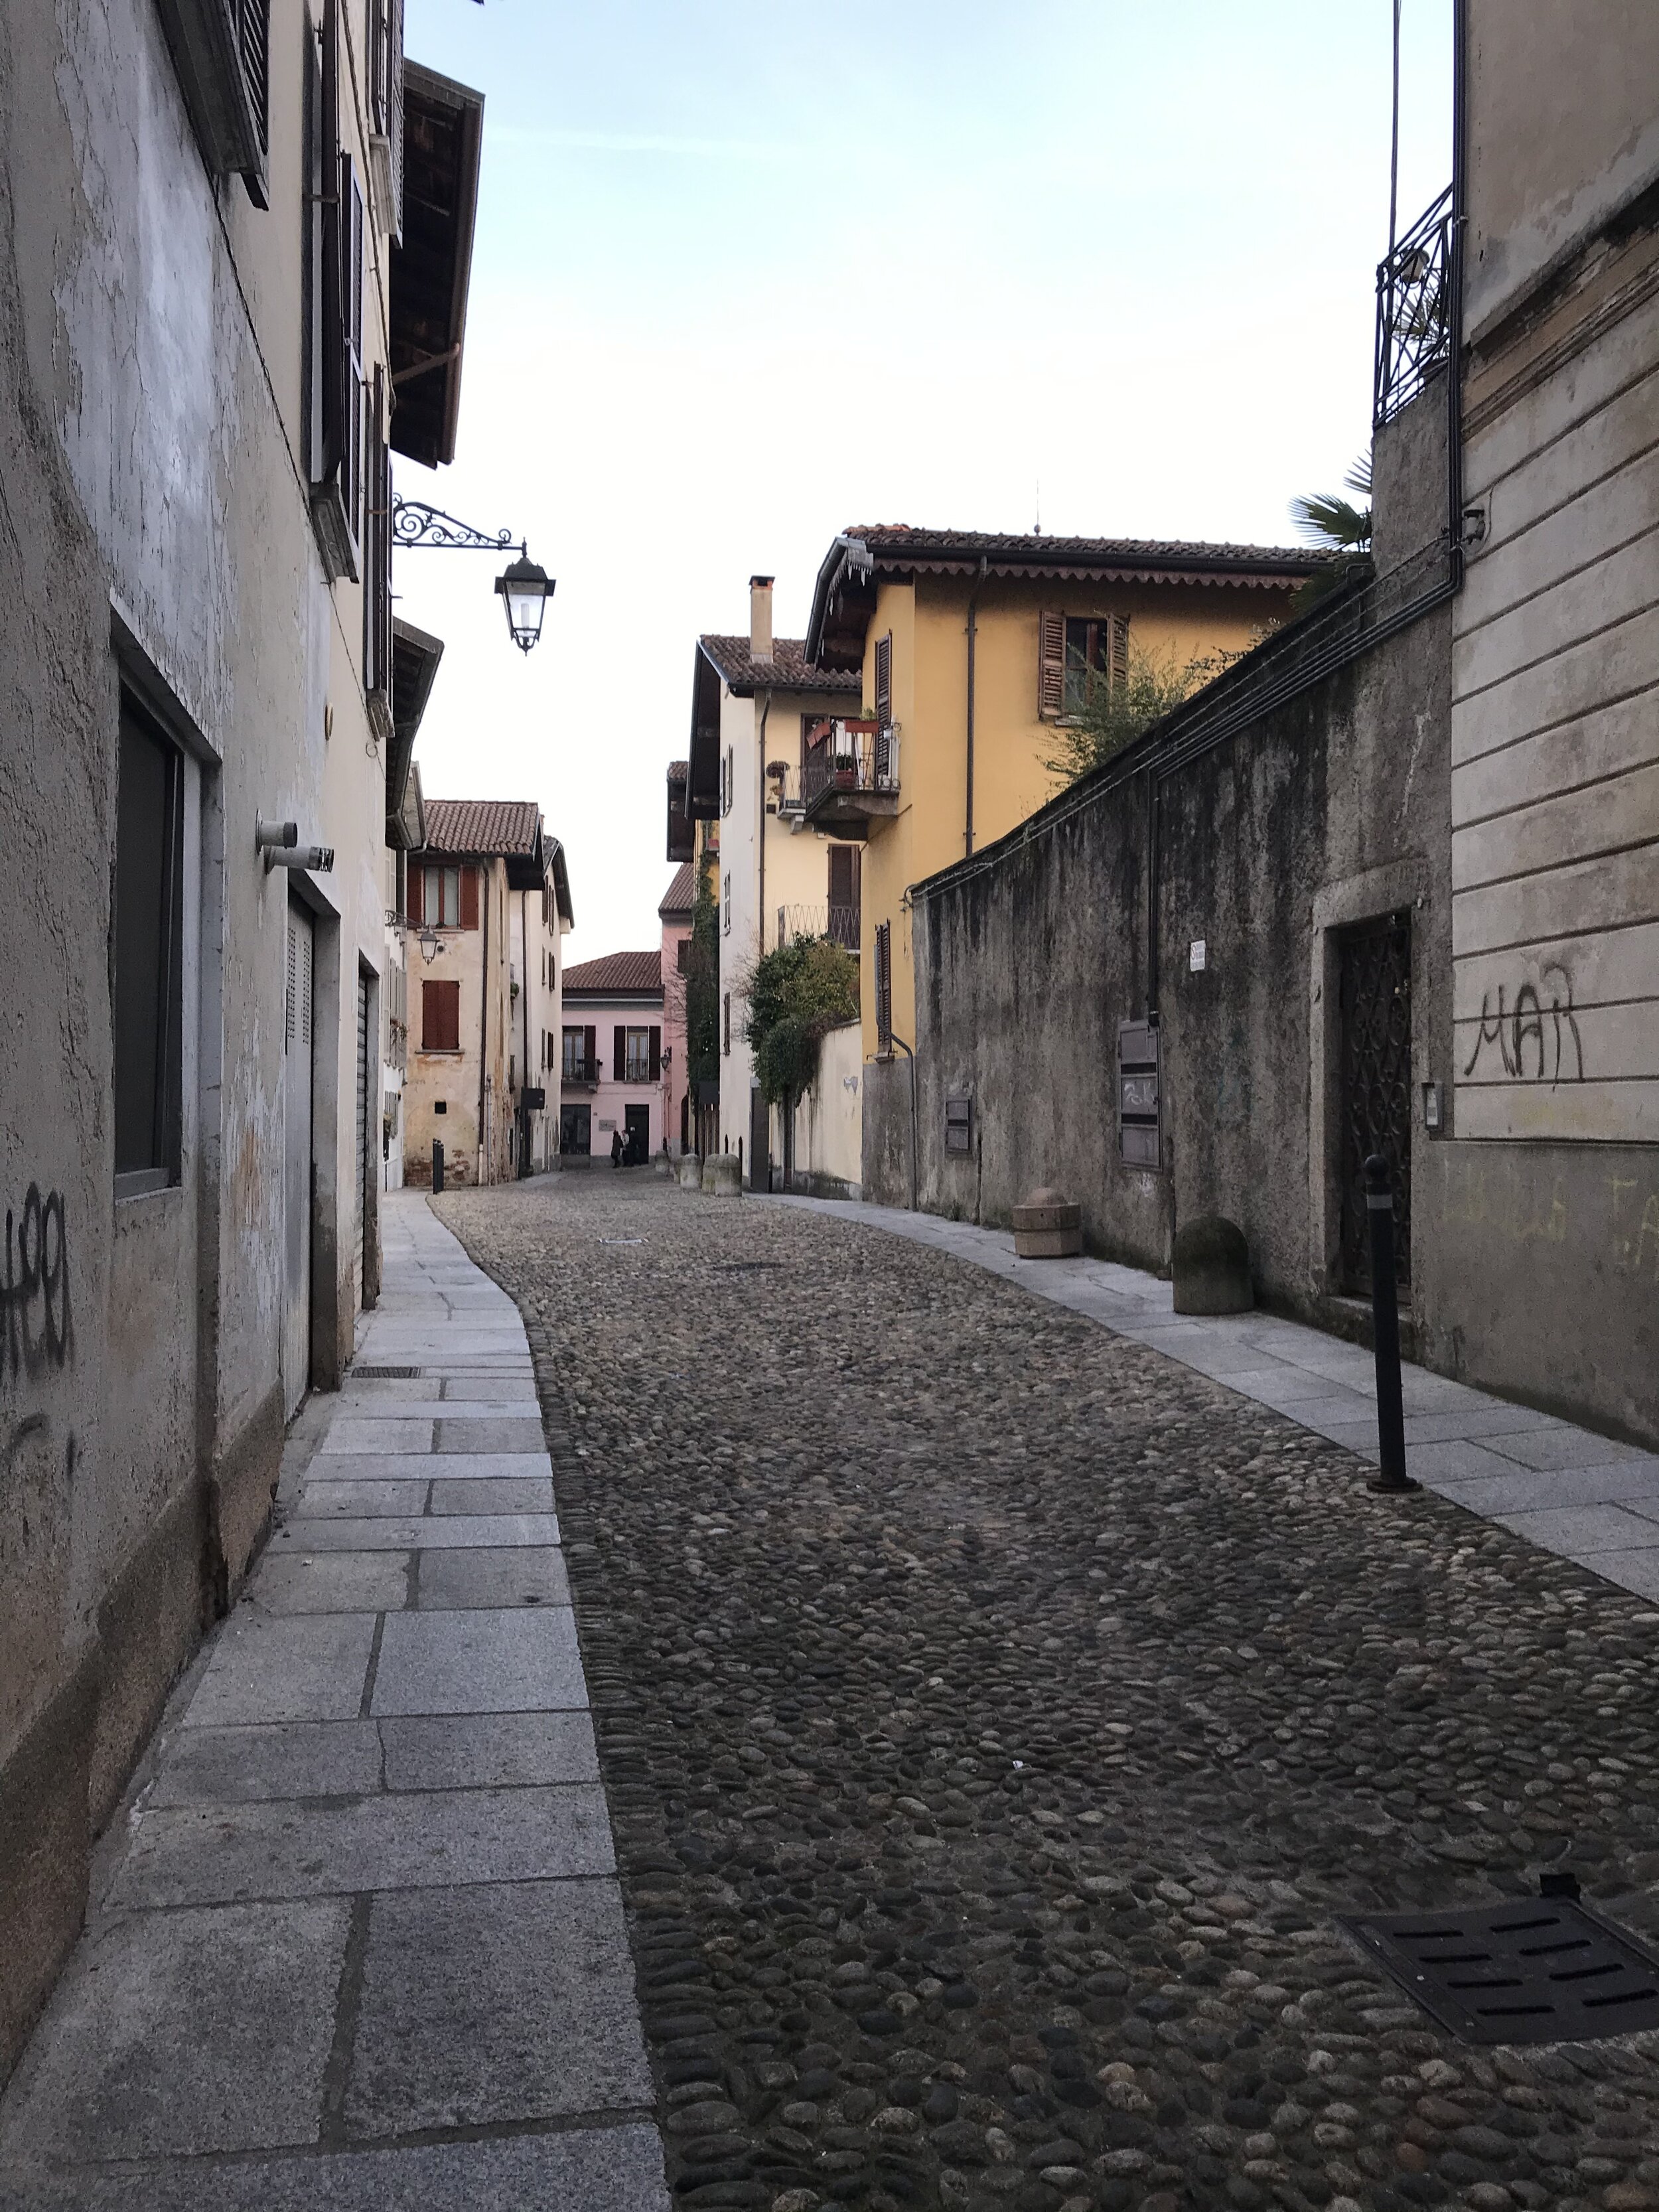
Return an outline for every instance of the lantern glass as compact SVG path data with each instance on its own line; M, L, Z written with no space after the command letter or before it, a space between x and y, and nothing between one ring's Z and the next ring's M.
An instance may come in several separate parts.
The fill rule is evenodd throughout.
M540 638L546 602L554 591L554 582L538 565L521 556L496 580L495 589L503 600L510 635L521 650L528 653Z

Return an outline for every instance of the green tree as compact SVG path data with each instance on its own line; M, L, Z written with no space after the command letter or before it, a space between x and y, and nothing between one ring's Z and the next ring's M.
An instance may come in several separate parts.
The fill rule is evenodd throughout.
M1092 684L1080 710L1055 726L1056 750L1042 765L1063 782L1070 783L1103 764L1243 656L1238 653L1222 650L1182 660L1173 645L1161 654L1140 649L1132 640L1123 675L1113 683L1102 675Z
M1369 453L1358 459L1344 480L1347 489L1364 502L1362 507L1340 494L1298 495L1290 502L1290 514L1296 530L1310 545L1332 556L1328 566L1300 585L1291 605L1298 615L1345 584L1370 573L1373 522L1371 459Z
M827 1030L856 1018L860 1010L857 957L826 937L799 938L759 957L748 979L749 1012L744 1032L755 1053L757 1079L769 1104L798 1097L816 1077L820 1040Z

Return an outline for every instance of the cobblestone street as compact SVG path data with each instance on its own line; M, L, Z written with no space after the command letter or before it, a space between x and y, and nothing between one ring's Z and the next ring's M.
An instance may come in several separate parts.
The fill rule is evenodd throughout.
M440 1200L434 1209L520 1304L537 1370L676 2203L691 2208L953 2207L980 2212L1177 2212L1177 2207L1659 2207L1659 2034L1510 2052L1458 2045L1364 1960L1334 1916L1534 1894L1541 1869L1574 1869L1589 1900L1648 1936L1659 1930L1659 1609L1440 1498L1375 1498L1349 1452L1188 1369L938 1252L797 1208L701 1199L648 1176L599 1171Z

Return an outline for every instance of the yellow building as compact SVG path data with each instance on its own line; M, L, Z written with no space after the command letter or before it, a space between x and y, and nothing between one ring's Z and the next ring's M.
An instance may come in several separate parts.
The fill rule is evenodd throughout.
M851 529L834 540L819 571L805 649L819 668L860 672L862 717L827 724L803 767L803 804L808 823L866 842L862 869L862 1003L865 1060L875 1059L889 1030L902 1046L915 1034L908 887L1006 834L1054 794L1058 778L1045 766L1085 687L1123 681L1131 650L1178 663L1242 649L1287 616L1293 590L1319 563L1319 556L1296 550L1233 545L1009 536L885 526ZM908 1136L872 1127L874 1086L866 1094L865 1148L902 1152Z

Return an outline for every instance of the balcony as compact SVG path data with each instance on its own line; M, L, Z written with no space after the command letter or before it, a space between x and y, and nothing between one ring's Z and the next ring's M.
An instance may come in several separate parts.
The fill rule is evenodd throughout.
M587 1060L566 1060L562 1067L562 1088L568 1091L595 1090L601 1078L601 1067L598 1059Z
M800 775L801 819L830 833L850 838L868 837L872 823L892 818L899 809L899 730L896 725L879 725L873 720L833 720L814 724L810 731Z
M1377 270L1377 305L1373 428L1380 429L1416 397L1431 378L1446 366L1449 353L1454 212L1452 189L1449 186L1405 234Z
M825 938L854 953L860 949L860 908L857 905L830 904L827 905L791 904L777 908L778 944L781 945L803 938Z

